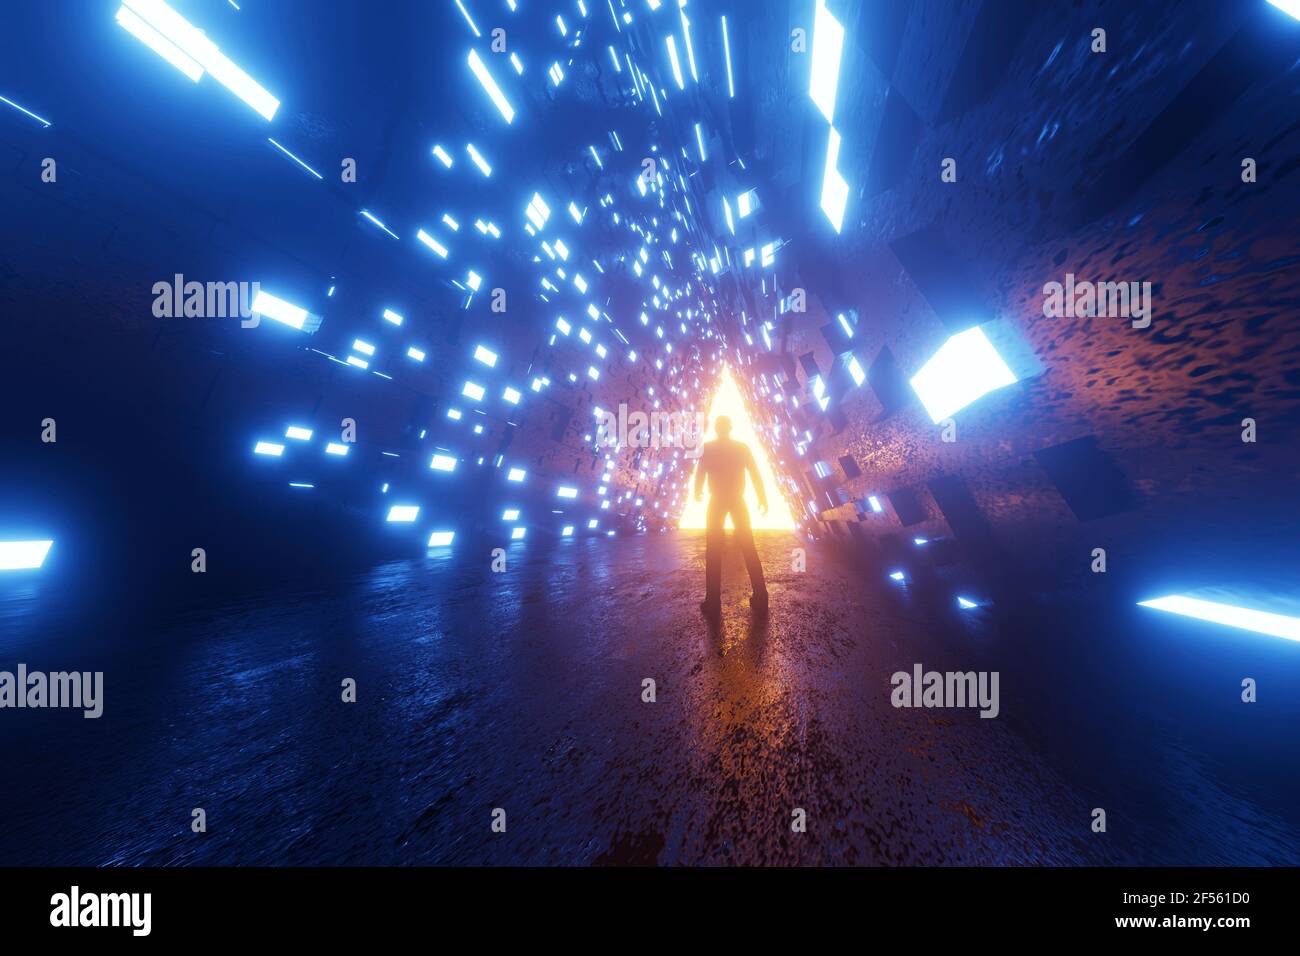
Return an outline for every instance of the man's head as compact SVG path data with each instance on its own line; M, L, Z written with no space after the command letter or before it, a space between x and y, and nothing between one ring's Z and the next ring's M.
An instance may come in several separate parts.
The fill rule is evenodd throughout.
M729 438L732 428L732 421L730 417L724 415L716 417L715 424L715 430L720 439L725 439Z

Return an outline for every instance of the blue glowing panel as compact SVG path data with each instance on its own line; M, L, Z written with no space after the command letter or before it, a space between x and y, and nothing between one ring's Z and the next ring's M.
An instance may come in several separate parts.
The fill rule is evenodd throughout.
M420 510L419 506L405 505L395 505L390 508L387 518L387 522L404 523L414 522L417 518Z
M29 541L0 541L0 571L35 569L42 567L47 554L53 544L53 540L33 540Z
M841 231L849 193L848 183L838 171L838 160L841 141L840 133L832 127L829 136L820 203L820 207L837 233Z
M490 177L492 170L491 166L473 144L467 144L467 152L473 162L485 177Z
M988 393L1016 382L1016 377L980 327L976 326L950 337L936 353L909 382L934 423L942 422Z
M448 249L422 229L417 232L417 239L424 244L436 254L440 257L445 259L448 255Z
M728 87L728 98L734 98L735 92L733 79L729 36L726 17L724 15L721 20L724 54Z
M311 315L304 309L264 291L259 291L251 306L251 312L260 315L301 331L311 331Z
M128 7L124 6L117 11L116 22L195 83L202 77L204 70L197 62L187 55L177 46L148 24Z
M1300 642L1300 618L1191 597L1186 595L1171 595L1165 597L1139 602L1139 605L1179 615Z
M809 91L810 97L828 122L833 123L839 73L845 32L843 27L827 8L824 0L817 0L814 22L814 32Z
M512 122L516 111L506 98L480 57L477 51L471 50L468 55L468 64L474 75L508 124Z
M454 539L454 531L434 531L431 535L428 541L428 547L434 547L447 546L451 545Z
M196 81L205 71L251 107L268 121L274 117L280 102L221 52L205 34L161 0L125 0L117 19L121 25L191 79Z

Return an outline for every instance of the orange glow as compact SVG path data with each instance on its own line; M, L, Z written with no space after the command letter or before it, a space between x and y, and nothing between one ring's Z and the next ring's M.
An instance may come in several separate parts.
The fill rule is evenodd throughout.
M757 497L751 482L746 482L745 501L750 513L753 530L792 530L796 527L781 487L777 482L764 448L754 431L741 394L730 373L729 368L724 367L719 386L712 399L708 415L709 438L717 438L713 431L713 424L718 416L727 415L733 420L732 438L750 446L767 494L769 509L767 515L760 514L757 508ZM706 528L708 494L706 486L704 502L696 502L693 496L694 469L688 491L688 500L679 525L683 529L702 529ZM728 517L727 528L734 528Z

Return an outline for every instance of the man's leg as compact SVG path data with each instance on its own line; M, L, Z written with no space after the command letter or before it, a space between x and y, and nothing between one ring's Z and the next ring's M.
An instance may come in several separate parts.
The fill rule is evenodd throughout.
M761 563L757 553L747 508L743 500L735 503L731 509L736 541L743 555L750 579L754 597L765 602L767 597L767 591Z
M715 499L711 499L707 513L706 529L706 592L705 603L713 607L720 607L722 557L725 544L725 532L726 510L715 503Z

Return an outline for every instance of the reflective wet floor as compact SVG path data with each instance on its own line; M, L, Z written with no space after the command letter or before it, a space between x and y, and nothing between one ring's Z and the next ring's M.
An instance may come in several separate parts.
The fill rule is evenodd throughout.
M185 609L125 615L76 605L38 582L0 593L0 668L105 670L105 714L96 721L68 711L1 710L0 864L1300 864L1295 742L1297 646L1118 611L1091 617L1075 609L949 608L904 583L870 580L851 558L782 533L758 534L772 599L766 620L750 614L744 565L728 554L720 627L702 619L703 533L515 544L502 574L436 553L331 581L270 588ZM984 719L977 708L895 708L891 674L923 670L1000 672L998 717ZM1240 703L1240 678L1261 677L1259 703ZM207 832L191 832L194 809L204 809ZM342 702L344 680L356 681L356 703ZM1105 810L1106 832L1095 832L1096 809Z

